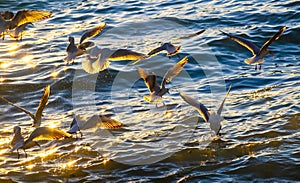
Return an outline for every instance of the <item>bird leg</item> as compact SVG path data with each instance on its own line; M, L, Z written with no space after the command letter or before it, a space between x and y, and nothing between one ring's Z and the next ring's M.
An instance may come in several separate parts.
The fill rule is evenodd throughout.
M20 158L19 149L17 149L18 160Z
M254 69L257 70L257 66L256 64Z
M40 149L42 147L35 141L34 141L37 146L39 146Z
M259 70L263 69L262 68L261 63L259 66Z
M25 158L27 158L27 154L25 150L26 149L23 149L25 154Z

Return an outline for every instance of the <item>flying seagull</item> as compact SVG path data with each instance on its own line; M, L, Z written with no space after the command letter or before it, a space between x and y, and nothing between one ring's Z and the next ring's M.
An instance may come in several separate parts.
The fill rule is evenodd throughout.
M43 20L51 17L52 13L52 12L45 11L39 10L21 10L16 13L16 15L14 15L14 13L9 11L1 12L0 21L0 38L1 36L4 41L5 34L9 33L9 30L14 30L12 29L18 28L17 32L18 31L22 31L28 23L32 23L39 20Z
M210 129L214 131L216 135L220 135L221 126L221 122L223 119L223 117L221 115L222 110L226 99L229 94L231 88L231 84L226 94L217 111L218 112L212 111L208 111L208 109L201 103L195 99L181 92L180 95L184 101L188 103L190 105L196 108L205 122L209 122L210 124Z
M165 73L161 86L159 86L156 80L156 74L153 72L146 70L143 69L139 67L138 66L137 70L140 76L144 81L150 92L150 95L146 96L144 96L144 100L150 103L156 103L162 102L162 96L167 93L169 92L169 88L165 88L166 83L168 83L181 72L184 66L188 61L188 57L185 57L173 66Z
M30 148L36 145L40 147L40 146L37 142L37 141L42 140L58 140L64 138L70 138L71 136L71 134L55 128L45 127L39 127L35 129L34 130L26 140L24 142L24 138L21 133L21 129L19 126L15 126L14 129L14 136L10 144L11 149L10 152L17 150L18 156L18 160L19 158L19 149L23 149L25 154L26 159L27 158L27 154L25 150L26 149Z
M115 129L120 128L124 125L122 123L114 119L107 117L103 115L94 115L87 120L85 120L81 117L79 115L75 115L75 116L70 126L70 128L67 132L71 134L75 134L80 133L82 138L82 132L79 130L84 130L96 127L102 127L106 129Z
M272 37L266 42L264 44L261 48L256 45L250 41L246 39L226 33L222 31L221 32L225 35L227 36L234 41L245 47L252 52L253 56L253 57L245 59L244 62L247 64L251 65L255 65L255 70L257 69L257 65L260 65L260 68L258 69L261 69L261 62L262 63L264 62L264 58L267 54L275 55L270 51L268 49L269 45L273 43L272 42L278 39L283 33L286 29L286 26L284 26Z
M81 37L79 44L75 44L75 40L74 37L69 36L69 44L66 50L68 56L63 59L68 64L71 62L73 65L75 57L84 54L87 48L92 46L95 44L91 41L85 42L84 41L89 39L97 35L105 28L106 24L107 23L104 23L100 25L86 31Z
M168 52L167 53L166 56L170 56L168 57L175 55L180 51L181 47L182 46L176 46L171 43L173 42L181 39L185 39L188 38L202 34L205 30L203 30L184 36L183 36L176 38L172 39L171 42L162 43L160 46L150 51L147 55L149 56L153 56L159 53L164 50Z
M44 92L37 109L35 113L36 114L33 114L27 110L15 104L9 100L4 97L2 97L0 96L1 99L6 102L10 105L11 105L22 111L28 115L33 119L33 123L32 125L33 127L37 127L40 126L41 123L42 113L45 107L48 103L48 99L50 95L50 85L48 85L44 88Z
M110 64L110 61L125 61L123 60L129 61L133 61L140 60L146 58L146 55L141 53L126 49L110 50L112 49L106 48L99 48L96 46L86 51L86 59L82 61L82 66L85 71L91 74L94 74L104 70L107 69Z

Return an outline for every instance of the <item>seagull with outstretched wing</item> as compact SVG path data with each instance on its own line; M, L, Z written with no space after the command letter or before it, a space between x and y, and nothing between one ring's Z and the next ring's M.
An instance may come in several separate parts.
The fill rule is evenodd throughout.
M16 15L14 15L14 13L9 11L3 12L1 12L0 21L0 38L1 36L3 40L5 36L5 34L9 34L9 30L17 29L19 29L14 32L19 32L18 35L22 35L22 32L28 23L32 23L39 20L43 20L51 17L52 13L53 12L38 10L21 10L16 13ZM12 37L15 37L15 33L14 36Z
M97 35L105 28L106 24L107 23L102 23L102 24L95 27L86 31L81 37L79 44L75 44L75 40L74 37L69 36L69 44L66 50L68 56L63 59L67 64L71 63L69 62L74 63L74 59L78 56L79 56L85 53L85 52L88 47L92 47L94 44L94 43L90 41L85 41Z
M37 141L44 140L57 140L65 138L70 138L71 136L71 134L55 128L45 127L39 127L33 130L28 138L24 141L24 138L21 133L21 129L19 126L15 126L14 129L14 136L11 142L10 141L11 152L17 150L18 156L18 160L19 158L19 149L23 149L25 154L26 159L27 158L27 154L25 150L30 148L36 145L39 146L40 146Z
M185 57L182 59L168 70L165 74L162 81L161 86L159 86L156 80L156 75L154 72L142 69L143 68L138 67L137 70L140 76L144 81L150 92L150 95L146 96L144 96L144 100L150 103L156 103L162 102L162 96L167 93L169 92L169 88L166 88L166 83L168 83L181 72L184 66L188 61L188 57Z
M171 42L163 43L160 46L153 49L146 55L150 56L148 57L153 56L163 51L167 51L167 52L166 56L170 56L168 57L175 55L180 51L181 47L182 46L175 46L172 42L182 39L184 39L196 36L201 34L206 30L200 30L202 31L198 31L198 32L183 36L181 36L177 38L172 39Z
M205 122L209 122L210 124L210 129L214 131L216 135L220 135L221 126L221 122L223 119L223 117L221 115L225 101L229 94L231 88L231 84L226 94L217 111L218 112L212 111L208 111L208 109L201 103L195 99L181 92L180 95L184 101L188 103L190 105L196 108L199 113L204 120Z
M80 115L75 115L71 124L70 123L70 128L67 132L71 134L75 134L80 133L82 138L82 134L81 130L84 130L97 127L101 127L107 129L117 129L122 127L123 125L122 123L114 119L108 117L104 115L94 115L88 119L86 120L79 116Z
M37 127L40 126L41 123L42 113L45 107L48 103L48 99L50 95L50 85L48 85L44 88L44 92L37 109L35 113L36 114L33 114L29 111L15 104L9 100L4 97L0 96L0 100L1 99L14 107L22 111L28 115L33 119L33 123L32 125L33 127Z
M280 37L286 29L286 27L284 26L272 37L266 42L265 43L261 48L256 45L252 42L246 39L226 33L222 31L221 32L225 35L227 36L234 41L245 47L252 52L253 56L253 57L245 59L244 62L247 64L251 65L255 65L255 69L257 69L257 65L260 65L260 70L261 68L261 63L265 62L264 61L264 57L268 54L274 55L271 51L267 50L271 43L272 43Z

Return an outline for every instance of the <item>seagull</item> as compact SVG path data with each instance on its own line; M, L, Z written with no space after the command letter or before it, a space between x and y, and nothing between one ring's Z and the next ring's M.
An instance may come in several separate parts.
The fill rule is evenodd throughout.
M85 71L91 74L94 74L104 70L107 69L110 64L110 61L125 61L123 60L130 61L139 61L147 57L145 54L126 49L122 49L114 50L107 48L99 48L96 46L86 51L86 59L82 61L82 66Z
M208 109L201 103L195 99L184 94L185 93L180 92L180 96L181 96L183 100L192 106L195 107L200 114L204 120L205 122L209 122L210 124L210 129L214 131L216 135L220 136L221 124L221 120L222 122L223 118L221 115L222 110L226 99L229 94L230 90L232 85L231 84L225 96L218 109L217 112L213 111L208 111Z
M153 72L146 70L143 69L139 67L138 66L137 70L140 76L144 81L150 92L150 95L146 96L144 96L144 100L150 103L156 103L163 102L162 100L162 96L167 93L169 93L169 88L165 88L166 83L168 83L176 76L180 73L184 66L188 61L188 57L185 57L182 59L168 70L165 74L163 80L161 84L161 86L159 86L156 80L156 74Z
M22 41L22 37L25 33L24 31L26 27L28 24L33 25L31 22L27 22L29 23L25 23L19 26L12 30L9 30L8 33L9 34L11 38L15 38L17 41L20 37L21 42Z
M182 39L184 39L188 38L202 34L205 30L202 30L195 33L184 36L183 36L176 38L172 39L171 42L162 43L160 46L152 50L146 55L150 56L148 57L153 56L161 52L162 51L166 50L167 52L166 56L170 56L168 57L175 55L180 51L181 47L182 46L176 46L171 43L172 42Z
M85 52L88 47L91 47L95 44L91 41L85 42L84 41L97 35L105 28L106 24L107 23L104 23L100 25L86 31L81 37L79 44L77 44L76 46L74 37L71 37L71 36L68 38L70 43L69 44L66 50L68 56L63 59L68 65L71 61L72 65L76 56L79 56L85 53Z
M162 51L166 50L167 52L166 56L170 56L168 57L175 55L180 51L181 47L182 46L176 46L171 43L172 42L166 42L168 43L163 43L158 47L152 50L146 55L151 56L152 56L157 54L161 52Z
M22 111L28 115L33 119L33 123L32 125L33 127L37 127L40 126L41 123L42 113L45 107L48 103L48 99L50 95L50 85L48 85L44 88L44 92L37 109L35 113L36 114L33 114L27 110L19 106L18 106L9 100L4 97L0 96L1 99L6 102L10 105L11 105Z
M24 142L24 138L21 133L21 129L19 126L15 126L14 129L14 136L10 144L11 149L10 152L17 150L18 156L18 160L19 158L19 149L23 149L23 150L27 159L27 154L25 150L26 149L30 148L36 145L40 147L40 145L35 141L44 140L58 140L64 138L70 138L71 136L72 135L68 133L58 129L47 127L39 127L35 129L34 130L26 140Z
M51 17L52 13L52 12L45 11L39 10L21 10L16 13L16 15L15 16L13 12L5 11L7 12L1 12L0 21L0 38L1 36L4 41L5 34L7 34L9 29L10 30L14 29L18 27L20 31L23 28L18 26L20 26L27 23L31 22L31 23L39 20L43 20Z
M283 33L286 29L286 26L284 26L271 38L266 42L264 44L261 48L256 45L250 41L243 38L226 33L222 31L221 32L225 35L227 36L234 41L245 47L251 51L253 55L253 57L245 59L244 62L247 64L251 65L255 65L255 70L257 69L257 65L260 65L260 68L258 69L261 69L261 62L262 63L264 62L264 58L267 54L275 55L270 51L268 49L269 45L273 43L272 42L278 39Z
M75 115L73 120L70 126L70 128L67 132L71 134L78 133L78 131L81 135L82 138L82 134L80 130L84 130L96 127L102 127L106 129L117 129L122 127L123 125L122 123L114 119L107 117L103 115L94 115L87 120L84 120L81 116L77 115Z

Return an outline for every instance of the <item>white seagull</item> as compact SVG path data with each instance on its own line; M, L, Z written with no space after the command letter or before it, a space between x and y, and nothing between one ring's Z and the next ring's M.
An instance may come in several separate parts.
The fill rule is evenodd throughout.
M15 104L9 100L4 97L0 96L1 99L6 102L10 105L11 105L22 111L28 115L33 119L33 123L32 125L33 127L37 127L40 126L41 123L42 113L45 107L48 103L48 99L50 95L50 85L48 85L44 88L44 92L37 109L35 113L36 114L33 114L29 111Z
M150 103L156 103L162 102L162 96L167 93L169 92L169 88L165 88L166 83L168 83L181 72L184 66L188 61L188 57L185 57L173 66L165 73L161 86L159 86L156 80L156 74L153 72L146 70L143 69L139 67L138 66L137 70L140 76L144 81L150 92L150 95L146 96L144 96L144 100Z
M286 29L286 27L284 26L272 37L266 42L264 44L261 48L256 45L252 42L246 39L236 36L221 31L223 34L227 36L234 41L245 47L252 52L253 56L253 57L245 59L244 62L247 64L251 65L255 65L255 70L257 69L257 65L260 65L260 68L258 69L261 69L261 62L262 63L264 62L264 58L267 54L275 55L270 51L268 49L269 45L273 43L272 42L278 39L283 33Z
M70 138L71 136L71 134L55 128L45 127L39 127L35 129L34 130L26 140L24 142L24 138L21 133L21 129L19 126L15 126L14 129L14 136L11 142L10 141L11 152L17 150L18 156L18 160L19 158L19 149L23 149L25 154L26 159L27 158L27 154L25 150L26 149L30 148L36 145L41 146L35 141L46 140L58 140L64 138Z
M229 94L231 87L231 85L230 85L225 97L224 98L219 107L217 111L218 112L212 111L208 111L208 109L201 103L195 99L191 97L190 97L185 94L181 92L180 95L184 101L188 103L190 105L196 108L205 122L209 122L210 124L210 129L214 131L216 135L220 135L221 126L221 122L223 119L223 117L221 115L222 110L226 99Z
M67 64L71 63L69 62L74 63L74 58L75 60L76 56L79 56L85 53L86 49L94 45L94 43L90 41L86 42L84 42L84 41L97 35L105 28L106 24L107 23L102 23L102 24L86 31L81 37L79 44L75 44L75 42L74 37L69 36L69 44L66 50L68 56L63 59Z

